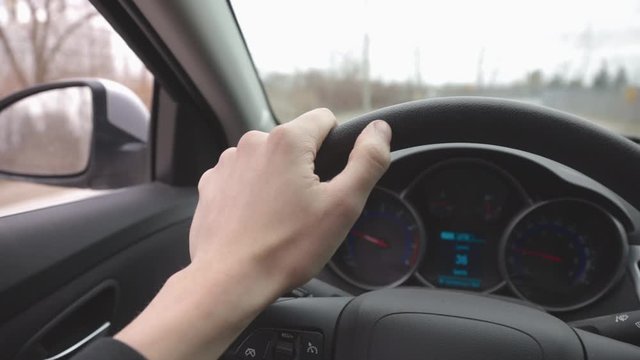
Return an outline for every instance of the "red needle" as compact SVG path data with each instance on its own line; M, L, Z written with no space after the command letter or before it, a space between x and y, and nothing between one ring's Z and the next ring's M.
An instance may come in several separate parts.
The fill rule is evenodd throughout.
M562 262L562 258L543 252L533 250L525 249L515 249L515 251L521 253L522 255L529 256L533 256L537 257L557 263L558 263Z
M385 241L377 238L362 232L353 230L354 231L351 231L352 234L361 238L381 248L388 248L391 246Z

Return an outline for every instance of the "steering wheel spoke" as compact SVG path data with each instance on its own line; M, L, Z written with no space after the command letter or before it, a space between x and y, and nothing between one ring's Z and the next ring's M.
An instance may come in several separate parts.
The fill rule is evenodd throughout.
M585 358L591 360L603 360L607 359L626 360L640 359L640 347L639 347L602 336L578 329L576 329L576 332L584 346L585 352Z

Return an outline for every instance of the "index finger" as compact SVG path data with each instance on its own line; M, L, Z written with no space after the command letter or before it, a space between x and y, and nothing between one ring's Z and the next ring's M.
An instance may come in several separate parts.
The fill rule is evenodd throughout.
M314 147L313 148L314 155L318 151L329 132L338 124L335 116L329 109L323 108L318 108L303 114L292 121L284 125L289 128L300 136L308 136L311 141L307 143Z

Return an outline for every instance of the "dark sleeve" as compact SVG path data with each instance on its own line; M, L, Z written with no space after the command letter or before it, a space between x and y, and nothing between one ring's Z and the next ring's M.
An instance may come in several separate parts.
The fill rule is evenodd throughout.
M143 356L133 349L120 341L110 338L102 338L90 344L75 356L70 359L72 360L146 360Z

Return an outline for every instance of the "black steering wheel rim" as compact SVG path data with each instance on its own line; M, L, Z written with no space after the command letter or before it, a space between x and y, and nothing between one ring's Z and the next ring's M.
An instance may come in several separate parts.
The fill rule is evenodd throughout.
M541 106L511 100L476 97L450 97L416 101L383 108L363 115L338 126L330 132L318 154L316 162L316 171L322 180L327 180L336 175L345 165L350 151L357 136L368 123L379 118L388 122L393 129L392 151L428 144L453 143L474 143L494 145L521 150L548 158L572 168L582 173L614 191L634 206L640 209L640 192L636 189L640 181L640 169L629 165L635 163L640 164L640 147L628 139L573 115Z

